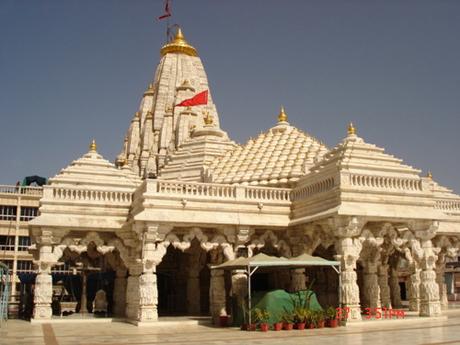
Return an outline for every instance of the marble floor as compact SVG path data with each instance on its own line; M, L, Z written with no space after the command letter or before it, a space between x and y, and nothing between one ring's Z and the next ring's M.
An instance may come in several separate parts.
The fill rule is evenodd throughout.
M443 319L405 322L380 322L356 324L351 327L330 328L300 331L296 330L275 332L271 331L267 333L241 331L234 328L217 328L205 325L189 325L179 323L175 325L137 327L123 322L97 323L91 322L79 323L32 324L26 321L10 320L0 328L0 345L25 345L29 344L46 345L113 345L128 344L132 345L159 344L183 344L224 345L242 344L246 345L269 344L296 345L301 344L326 344L330 345L345 344L368 344L372 345L421 344L427 345L460 344L460 313L455 313Z

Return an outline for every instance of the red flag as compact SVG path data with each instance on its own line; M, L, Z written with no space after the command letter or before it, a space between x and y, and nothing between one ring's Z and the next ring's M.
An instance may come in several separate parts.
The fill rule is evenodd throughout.
M166 0L165 3L165 14L157 18L160 20L164 19L165 18L170 17L172 15L170 9L169 0Z
M176 105L176 107L179 106L190 106L207 104L208 102L208 90L206 90L197 94L193 97L189 99L187 99Z

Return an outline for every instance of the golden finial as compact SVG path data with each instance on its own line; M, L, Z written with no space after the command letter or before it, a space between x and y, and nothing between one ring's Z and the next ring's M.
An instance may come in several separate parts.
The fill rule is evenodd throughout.
M428 171L427 176L426 177L430 179L433 179L433 176L431 171Z
M348 128L348 135L356 135L356 130L352 122L350 122Z
M96 152L97 148L97 145L95 139L93 139L89 147L90 151L92 152Z
M162 47L160 52L162 57L163 56L168 53L181 53L192 56L197 56L197 54L196 50L193 46L189 45L184 36L182 32L181 28L178 28L176 34L176 35L173 40Z
M278 116L278 122L287 122L288 119L287 114L286 114L283 106L281 106L280 112Z
M204 112L203 114L205 115L204 120L205 125L212 125L213 123L213 117L208 113L210 112Z

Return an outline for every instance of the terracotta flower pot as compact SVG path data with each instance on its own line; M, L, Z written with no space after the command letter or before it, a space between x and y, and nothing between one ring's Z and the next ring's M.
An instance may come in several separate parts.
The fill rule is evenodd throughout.
M312 321L308 326L309 329L314 329L315 327L315 325Z
M300 330L304 330L306 325L303 321L302 323L296 323L296 329Z
M225 316L220 316L219 319L219 323L220 327L227 327L228 325L229 316L227 315L223 315Z
M260 326L260 330L263 332L267 332L269 329L269 324L267 323L261 323Z
M248 327L248 331L256 331L257 327L257 324L253 323L255 324L249 324Z
M317 328L324 328L325 326L325 320L319 320L317 324Z
M328 322L329 324L328 326L332 328L338 327L338 320L336 319L327 320L330 322Z
M279 322L275 323L274 322L273 327L274 331L281 331L283 326L283 323Z
M294 325L295 324L289 323L283 323L283 329L286 330L292 330Z

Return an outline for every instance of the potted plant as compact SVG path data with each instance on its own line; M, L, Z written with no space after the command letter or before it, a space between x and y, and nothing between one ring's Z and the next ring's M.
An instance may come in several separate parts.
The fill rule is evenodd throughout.
M269 327L269 326L268 322L270 318L270 314L267 310L263 309L256 308L255 310L254 308L254 319L259 325L261 331L266 332L268 331Z
M294 312L294 318L295 328L299 330L303 330L305 329L306 321L309 315L309 310L305 308L297 308Z
M287 312L284 312L281 318L283 325L283 329L286 330L292 330L293 328L293 317L291 313Z
M317 328L324 328L325 326L325 314L323 310L320 310L316 311L316 324Z
M329 306L326 311L327 321L327 326L333 328L337 327L338 326L337 311L334 307L330 306Z

